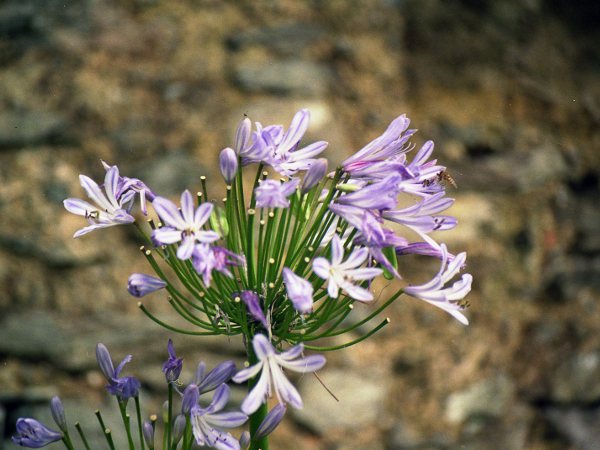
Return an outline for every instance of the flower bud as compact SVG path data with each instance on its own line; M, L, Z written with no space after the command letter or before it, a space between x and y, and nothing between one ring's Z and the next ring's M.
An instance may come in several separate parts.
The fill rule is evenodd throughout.
M223 176L225 180L228 184L231 184L235 177L238 169L238 158L234 150L228 147L221 151L219 158L220 169Z
M282 420L286 412L286 404L278 404L267 414L265 418L261 423L258 428L255 435L255 439L259 440L267 436L272 433Z
M61 430L61 431L65 432L67 428L67 425L65 413L63 405L59 397L55 396L51 399L50 406L52 416L54 420L57 425Z
M109 352L106 346L102 343L98 343L96 347L96 355L97 361L103 374L107 380L112 380L115 374L114 366Z
M185 430L186 424L186 418L182 415L178 415L174 420L172 436L174 446L179 442L182 437Z
M248 431L244 431L241 435L239 440L240 448L242 450L246 450L249 448L251 441L251 437L249 432Z
M142 431L143 437L146 444L149 448L150 449L154 449L154 428L153 424L149 421L145 420L143 424Z
M135 273L130 276L128 282L128 291L132 296L137 297L142 297L148 294L163 288L168 284L161 279L145 274Z
M250 119L246 117L241 121L238 126L236 131L235 142L235 150L237 154L243 152L248 146L250 142L251 132L252 125Z
M318 184L326 174L328 165L326 158L320 158L315 161L310 167L306 173L304 177L302 188L302 193L305 193Z

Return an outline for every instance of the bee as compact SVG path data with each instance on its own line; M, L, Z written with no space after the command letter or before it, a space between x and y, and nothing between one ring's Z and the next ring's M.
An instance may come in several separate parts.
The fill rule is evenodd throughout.
M441 170L436 176L436 180L437 180L439 184L444 184L442 183L446 182L456 189L458 188L457 184L455 180L449 172L445 170Z
M458 188L457 184L455 180L450 173L446 170L440 170L434 177L427 179L422 182L423 187L428 187L435 183L439 185L443 185L447 183L456 189Z

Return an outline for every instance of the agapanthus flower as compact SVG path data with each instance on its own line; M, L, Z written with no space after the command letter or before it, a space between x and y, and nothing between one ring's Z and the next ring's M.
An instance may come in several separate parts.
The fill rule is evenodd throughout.
M166 287L167 283L163 280L146 274L134 273L128 278L128 292L135 297L141 297Z
M156 196L146 184L137 178L133 178L120 176L118 180L118 186L116 196L117 199L125 205L128 212L131 210L136 195L138 195L140 200L140 208L143 214L147 216L147 200L152 202ZM103 161L101 162L107 171L116 166L112 166Z
M203 229L204 225L209 219L213 209L213 203L204 203L194 210L194 201L190 192L187 190L181 194L181 212L174 203L167 199L160 197L156 197L153 202L153 206L160 218L166 226L153 230L152 237L155 242L159 244L173 244L178 242L182 242L177 251L177 257L183 260L188 259L192 256L196 242L205 243L210 243L219 239L218 233L214 231L208 231Z
M167 347L168 353L168 358L163 364L162 370L165 375L167 382L172 382L178 380L182 370L183 366L183 359L177 357L175 351L172 339L169 339Z
M131 376L123 377L119 376L124 366L132 360L132 355L127 355L115 369L109 352L106 346L102 343L98 343L96 349L96 357L101 370L108 382L106 388L109 393L116 396L121 400L126 400L138 395L141 384L137 378Z
M262 181L259 186L255 188L256 206L260 208L287 208L291 204L288 198L295 190L299 183L299 179L292 179L286 182L281 182L274 180L267 179Z
M19 418L16 423L16 435L12 437L12 442L23 447L34 448L41 448L51 443L62 439L63 435L59 432L52 430L37 420L30 418Z
M74 214L85 217L90 225L79 230L73 236L78 237L97 229L119 225L132 223L136 220L129 213L124 206L128 199L118 199L119 191L119 172L117 166L112 166L105 174L104 193L95 181L84 175L79 176L80 182L89 197L96 205L95 206L86 201L75 198L69 198L63 201L65 209Z
M409 139L417 130L408 130L410 120L403 114L392 121L384 133L380 136L369 143L360 150L343 162L342 166L346 172L351 173L353 177L369 177L368 169L375 164L392 158L409 150L410 148L405 146Z
M317 276L328 281L328 295L333 298L337 298L341 288L347 295L356 300L365 302L372 301L374 297L371 292L364 288L354 284L353 282L360 281L370 280L377 276L382 274L382 269L372 267L360 268L367 258L369 253L368 249L363 247L354 249L346 261L343 262L344 256L344 249L341 240L336 233L331 242L331 262L323 257L316 258L313 262L313 270Z
M234 277L229 267L238 266L243 266L245 263L245 258L221 246L215 246L204 243L195 245L192 255L192 262L195 269L203 278L204 284L208 287L211 283L213 269L229 277Z
M281 174L287 176L295 175L299 171L308 169L315 161L314 157L320 153L327 147L328 143L323 141L316 142L298 150L299 143L307 129L310 118L309 110L303 109L296 113L287 131L283 133L283 127L278 126L261 128L258 123L258 131L254 134L256 147L261 147L265 149L268 157L262 160L276 169Z
M375 210L387 210L395 208L398 202L398 195L400 191L399 186L402 179L399 175L392 174L380 181L369 184L355 192L343 195L336 199L337 203L356 207L364 209Z
M428 256L437 258L441 260L445 256L450 263L455 257L455 255L448 252L444 253L439 245L428 242L414 242L412 243L407 243L395 247L395 251L398 256L407 255L411 254Z
M418 203L412 206L398 210L386 211L382 213L383 218L408 227L421 235L426 241L430 242L431 240L427 235L428 233L439 230L447 230L455 227L457 222L454 217L446 215L439 215L439 213L447 209L454 203L454 199L445 197L445 192L440 192L431 196L424 198Z
M466 308L466 304L462 300L471 291L472 276L468 273L462 275L461 279L446 287L450 281L454 278L465 264L466 258L466 253L459 253L452 261L448 261L448 254L445 244L441 244L440 249L442 256L441 266L438 274L425 284L416 286L407 286L404 290L405 294L418 298L438 307L450 314L465 325L468 325L468 320L461 312Z
M296 310L304 315L312 312L313 298L313 287L311 283L305 279L295 274L291 269L284 267L282 274L288 296Z
M210 404L205 409L198 404L199 392L197 385L190 384L186 389L183 400L186 405L190 405L189 412L193 433L196 443L200 446L208 446L213 447L219 450L240 450L239 442L230 433L219 430L222 428L234 428L240 426L246 422L248 417L241 412L219 412L225 407L229 400L230 394L230 389L226 384L222 384L218 387Z
M247 414L253 414L274 392L279 403L287 403L296 408L303 408L302 400L297 390L284 374L282 368L301 373L315 372L324 366L326 359L321 355L313 355L306 357L301 357L303 350L303 344L299 344L279 354L265 335L258 334L253 337L252 345L258 362L254 365L240 371L233 378L234 382L241 383L260 374L260 378L244 400L241 407L242 411Z

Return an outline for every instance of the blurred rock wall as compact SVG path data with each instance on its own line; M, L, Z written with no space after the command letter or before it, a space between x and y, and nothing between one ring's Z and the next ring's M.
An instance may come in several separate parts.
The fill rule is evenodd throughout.
M434 138L439 158L457 181L453 211L460 225L445 238L452 251L468 251L469 270L475 278L469 314L472 324L466 329L436 309L412 299L401 299L388 312L393 322L372 340L331 356L321 378L341 401L334 402L311 377L300 380L306 409L291 416L273 438L273 449L600 449L600 155L599 8L596 1L538 0L496 2L489 0L238 1L200 0L5 0L0 8L0 442L11 435L18 415L45 417L47 400L56 393L67 399L70 418L94 425L93 409L104 405L103 381L95 366L94 344L104 341L118 358L133 352L131 371L141 377L153 412L158 411L167 333L145 318L125 289L128 274L148 270L137 249L140 244L131 230L115 228L72 240L82 221L62 209L63 198L83 195L76 176L82 172L97 179L104 174L99 159L118 164L123 174L138 177L163 195L175 196L184 188L198 189L200 174L220 186L217 151L232 144L234 128L244 113L263 123L288 123L296 109L307 106L313 112L309 138L330 141L326 156L335 164L381 133L394 117L406 112L419 130L416 143ZM188 377L201 357L211 365L226 356L242 361L241 343L174 336L177 349L185 357ZM424 277L436 267L403 267L404 273ZM148 307L168 315L163 298L155 296Z

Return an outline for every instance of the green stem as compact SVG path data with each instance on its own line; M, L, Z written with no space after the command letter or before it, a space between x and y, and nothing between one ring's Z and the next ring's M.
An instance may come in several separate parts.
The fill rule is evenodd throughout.
M83 431L79 422L76 422L75 425L77 431L86 449L87 450L91 450L91 449Z
M136 413L138 425L139 438L141 447L142 450L145 450L145 442L143 436L143 427L141 415L141 410L140 405L139 396L134 397L135 401Z
M127 404L126 401L122 401L118 399L119 408L121 415L125 428L127 436L128 444L130 450L135 450L135 448L132 437L131 433L130 424L130 417L127 413L126 408Z

